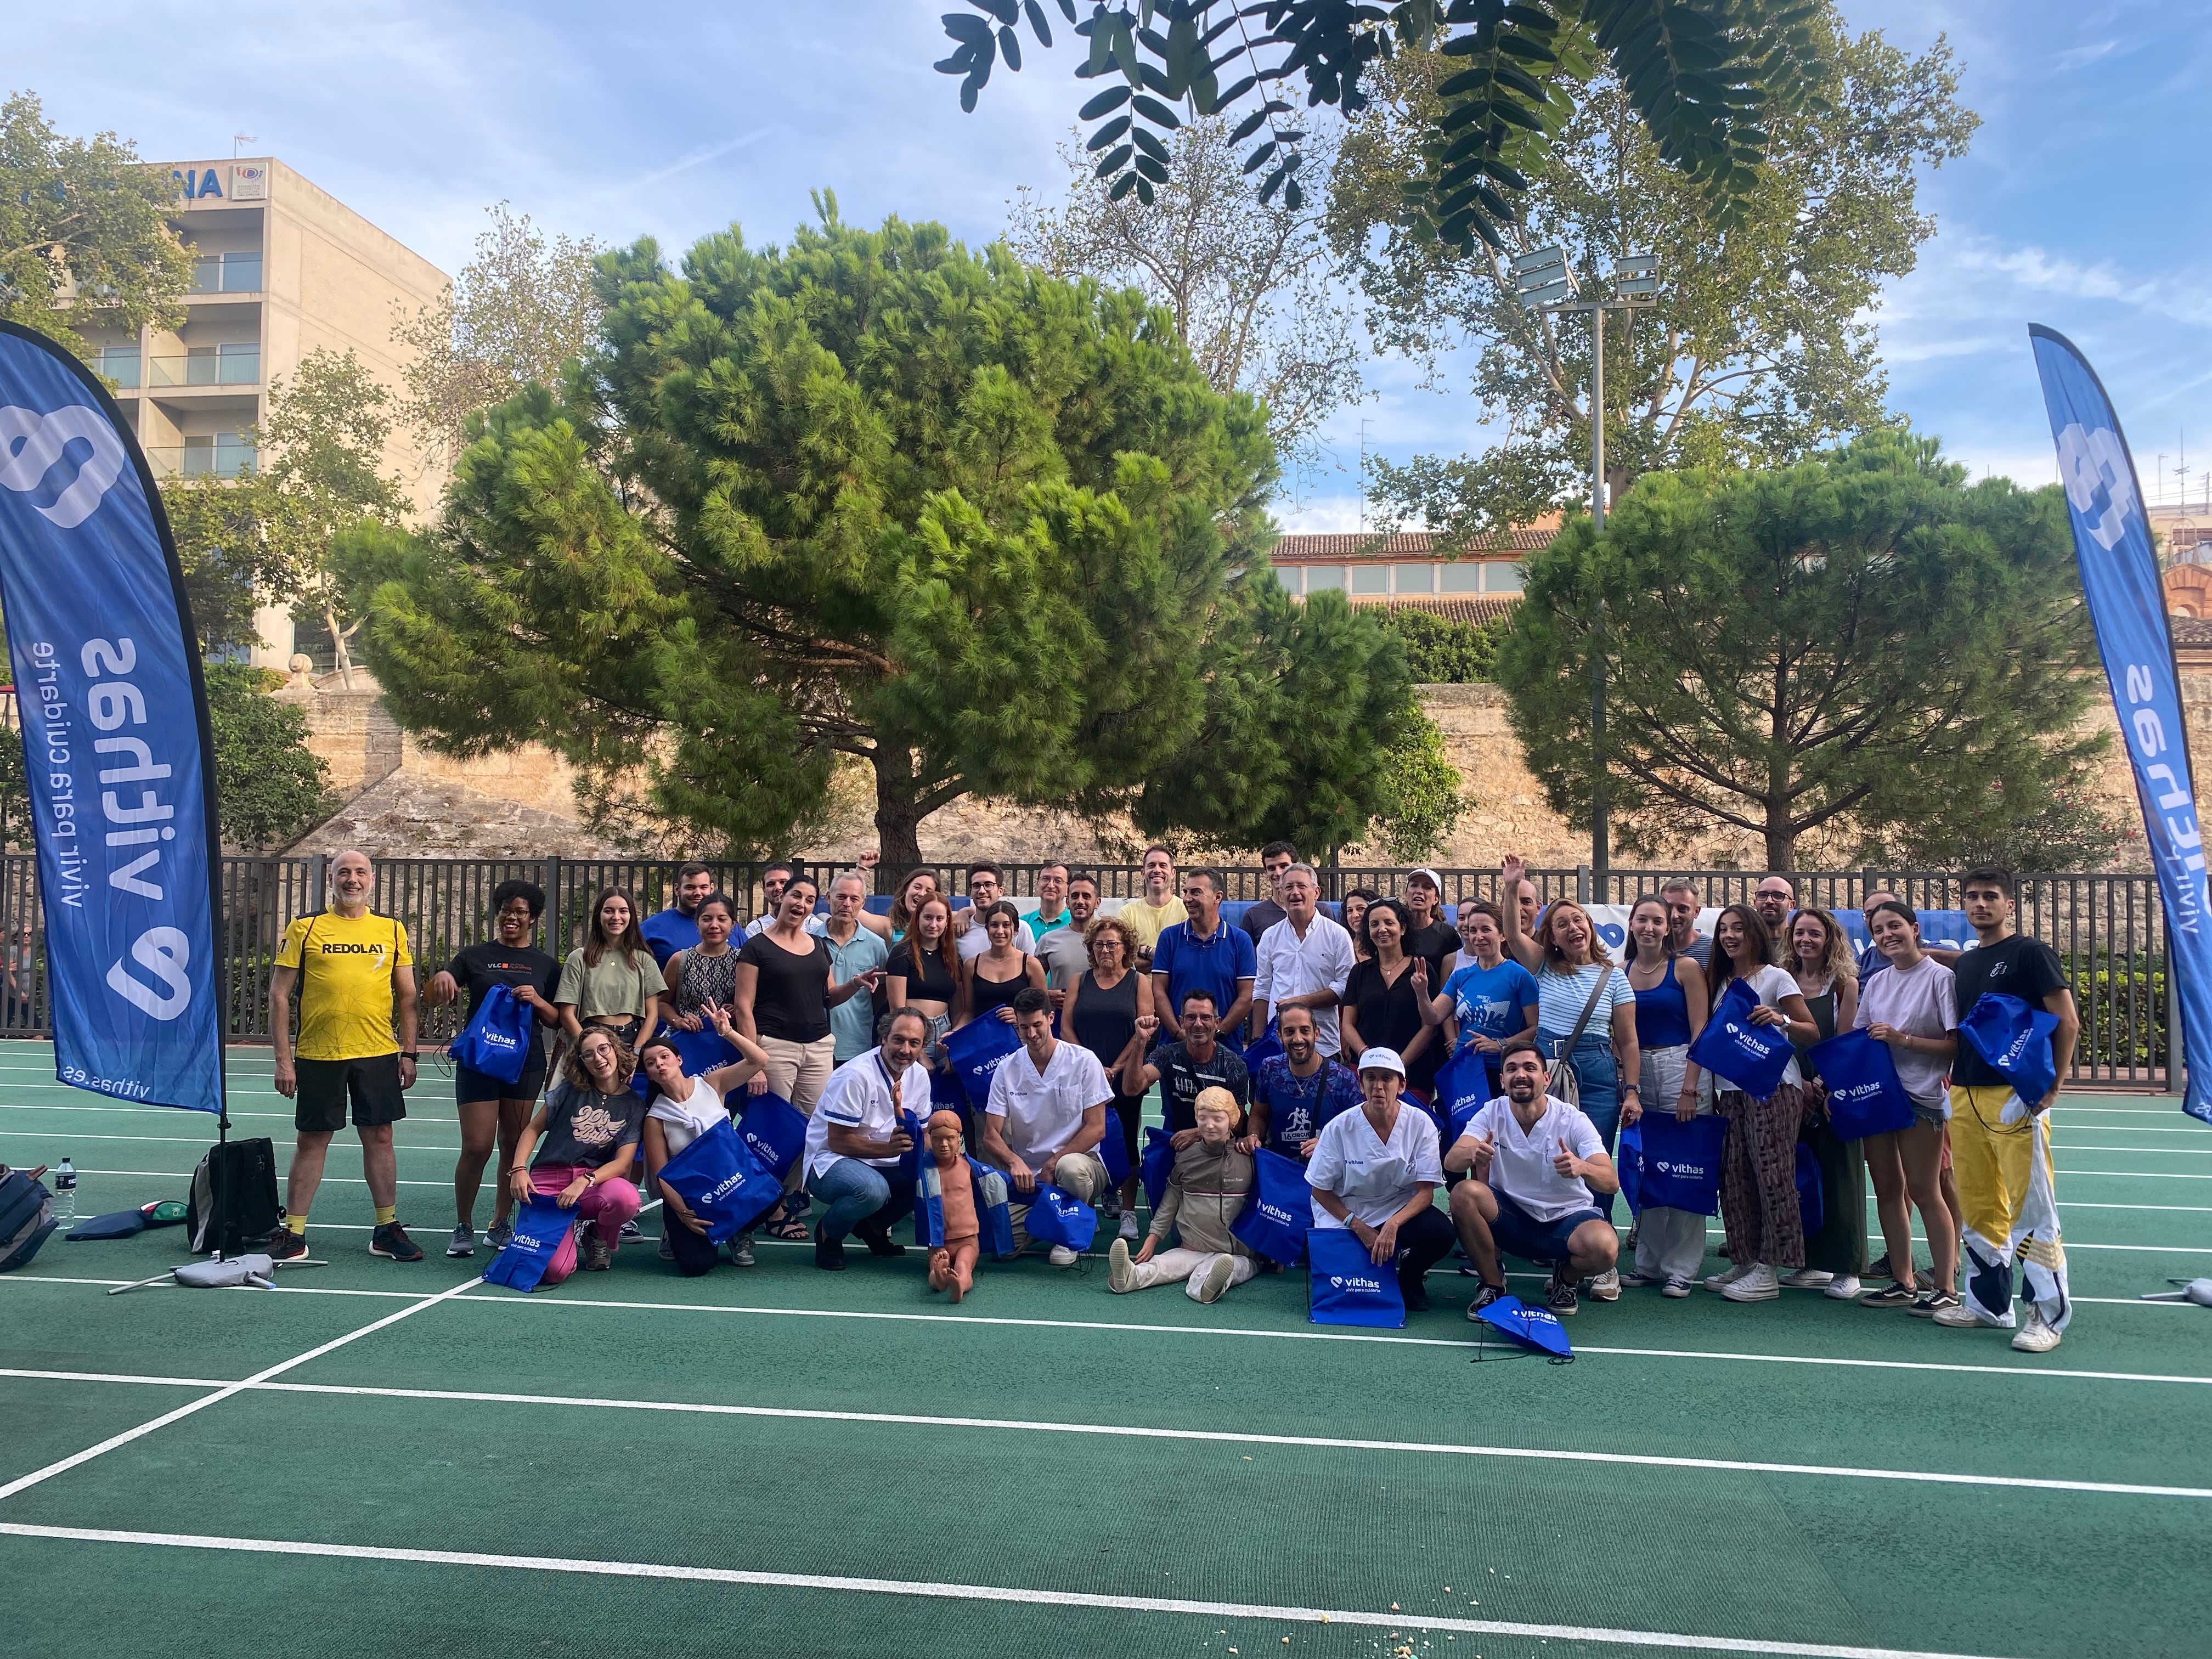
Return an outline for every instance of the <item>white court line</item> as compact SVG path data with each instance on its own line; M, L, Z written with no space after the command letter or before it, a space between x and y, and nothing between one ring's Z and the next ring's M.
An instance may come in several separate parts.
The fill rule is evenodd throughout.
M2212 1181L2212 1174L2094 1170L2053 1168L2054 1176L2074 1177Z
M0 1501L233 1396L252 1385L267 1381L462 1293L482 1281L474 1278L404 1308L237 1382L223 1386L216 1391L35 1471L0 1486Z
M210 1144L205 1137L158 1137L148 1135L103 1134L71 1131L67 1137L70 1141L118 1141L137 1144L180 1144L205 1146ZM461 1149L457 1146L403 1142L394 1137L395 1152L433 1152L457 1154ZM10 1131L0 1127L0 1138L55 1139L58 1138L55 1132L42 1130Z
M165 1106L121 1106L72 1103L51 1104L12 1103L0 1103L0 1111L39 1112L61 1111L131 1114L172 1114L183 1109ZM295 1115L288 1113L261 1113L231 1111L228 1115L234 1121L241 1118L263 1118L292 1120ZM212 1119L214 1114L201 1114ZM0 1085L3 1087L21 1086Z
M1012 1604L1027 1607L1085 1608L1298 1624L1446 1632L1609 1644L1777 1656L1788 1659L1973 1659L1969 1656L1832 1644L1386 1613L1093 1594L1061 1589L993 1586L457 1552L0 1523L0 1534L75 1542L101 1542L167 1547L550 1572Z
M1647 1454L1154 1427L1122 1425L635 1400L500 1392L268 1382L234 1384L244 1390L461 1403L639 1412L1005 1432L1132 1438L1234 1446L1241 1445L1606 1465L2191 1499L2212 1499L2212 1487L2191 1487L1704 1458ZM0 1369L0 1377L178 1387L185 1378Z
M2111 1146L2074 1142L2068 1140L2055 1140L2054 1147L2068 1151L2093 1151L2100 1152L2142 1153L2160 1157L2181 1156L2199 1156L2212 1157L2212 1147L2179 1149L2159 1146L2147 1147Z

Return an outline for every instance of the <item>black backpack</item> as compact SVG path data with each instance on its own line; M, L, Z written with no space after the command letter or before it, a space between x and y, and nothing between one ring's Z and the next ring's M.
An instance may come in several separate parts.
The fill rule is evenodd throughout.
M58 1224L53 1220L49 1194L43 1182L26 1171L10 1170L0 1175L0 1272L9 1271L28 1263Z
M266 1137L222 1143L210 1147L193 1173L189 1191L186 1225L188 1249L194 1254L235 1255L243 1247L265 1240L282 1223L272 1140Z

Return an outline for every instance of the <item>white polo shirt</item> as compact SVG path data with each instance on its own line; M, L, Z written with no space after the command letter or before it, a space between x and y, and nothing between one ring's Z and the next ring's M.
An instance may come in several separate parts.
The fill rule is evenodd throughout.
M1485 1181L1492 1192L1505 1196L1537 1221L1552 1222L1578 1211L1598 1207L1588 1186L1581 1178L1562 1176L1553 1164L1564 1139L1577 1158L1587 1159L1605 1153L1604 1143L1589 1118L1574 1105L1547 1095L1544 1115L1524 1133L1508 1099L1501 1096L1487 1103L1471 1118L1462 1139L1479 1135L1490 1139L1496 1147Z
M1283 1000L1327 989L1340 998L1354 966L1355 956L1350 935L1340 924L1316 914L1302 939L1288 918L1272 925L1261 937L1256 948L1255 999L1273 1005ZM1341 1047L1337 1004L1312 1009L1316 1030L1316 1048L1323 1055L1335 1057Z
M1106 1104L1113 1095L1102 1065L1089 1050L1073 1042L1060 1039L1042 1075L1024 1047L1015 1050L1001 1061L994 1073L986 1114L1002 1120L1000 1132L1011 1152L1033 1169L1058 1151L1073 1136L1088 1109Z
M829 1148L828 1133L831 1126L860 1132L866 1139L880 1142L899 1128L897 1112L902 1104L925 1124L932 1110L928 1072L918 1063L907 1067L895 1094L878 1046L836 1067L809 1118L804 1152L807 1178L817 1178L842 1155ZM860 1160L878 1169L895 1168L900 1160L895 1156Z
M1381 1226L1405 1206L1418 1184L1442 1185L1443 1181L1435 1126L1425 1112L1411 1098L1402 1098L1388 1141L1377 1137L1363 1109L1344 1110L1322 1128L1306 1173L1310 1188L1334 1193L1354 1216L1371 1226ZM1346 1228L1316 1200L1313 1203L1313 1224L1319 1228Z
M990 948L990 940L987 927L979 917L955 938L956 949L962 962L971 962ZM1025 954L1036 954L1036 941L1030 927L1024 922L1018 922L1013 944Z

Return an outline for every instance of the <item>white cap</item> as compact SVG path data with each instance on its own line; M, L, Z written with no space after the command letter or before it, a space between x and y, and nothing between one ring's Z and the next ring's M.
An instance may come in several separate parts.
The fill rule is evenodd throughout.
M1403 1061L1396 1051L1384 1047L1370 1046L1363 1052L1358 1060L1358 1070L1363 1073L1369 1071L1383 1071L1404 1078L1407 1074Z
M1440 893L1443 885L1439 873L1434 869L1427 867L1417 867L1408 872L1406 879L1409 883L1415 878L1425 878L1428 883Z

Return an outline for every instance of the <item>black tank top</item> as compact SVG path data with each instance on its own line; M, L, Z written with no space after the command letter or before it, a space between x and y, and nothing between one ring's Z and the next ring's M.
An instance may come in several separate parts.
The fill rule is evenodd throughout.
M969 963L972 1005L971 1017L979 1019L993 1014L997 1008L1011 1005L1019 992L1030 987L1027 974L1028 957L1024 954L1022 969L1013 978L1002 981L988 977L983 974L980 957Z
M1121 1092L1120 1075L1113 1071L1135 1030L1138 981L1135 970L1127 970L1115 987L1101 988L1090 970L1082 975L1077 990L1073 1040L1095 1055L1108 1070L1117 1095Z
M890 976L903 981L908 1001L931 1001L943 1004L949 1010L955 999L956 987L952 975L939 952L923 953L919 970L915 967L915 952L902 942L889 965Z

